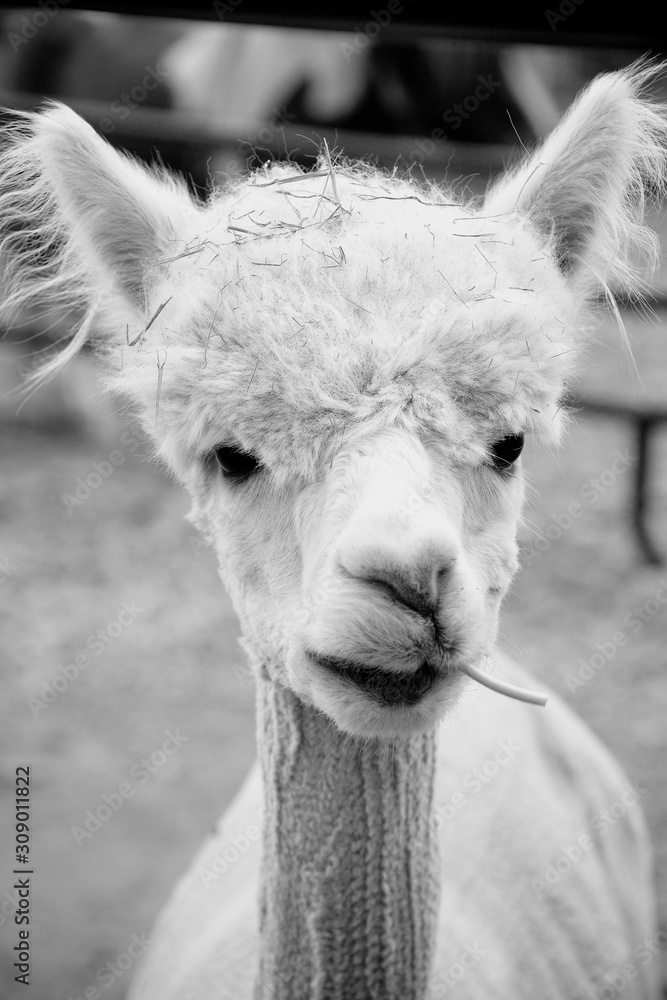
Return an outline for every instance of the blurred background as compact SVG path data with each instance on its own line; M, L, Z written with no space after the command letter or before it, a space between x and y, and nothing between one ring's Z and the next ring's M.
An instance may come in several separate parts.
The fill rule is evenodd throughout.
M107 1000L123 998L154 918L173 884L234 792L254 757L253 685L237 642L238 627L209 552L185 520L187 501L149 457L149 448L131 417L101 395L96 362L87 352L21 407L17 392L34 361L67 331L65 322L25 317L0 340L0 606L3 620L0 745L0 997L28 995L35 1000L75 1000L95 986ZM197 198L270 158L288 157L308 166L325 137L330 148L480 193L494 174L547 133L583 84L599 72L628 64L641 52L632 47L590 47L401 36L399 12L389 32L384 8L344 32L224 23L223 13L212 23L62 9L55 0L34 8L0 9L0 105L30 109L51 96L69 103L116 146L185 173ZM557 453L526 453L531 487L521 543L524 566L505 605L501 646L569 700L619 757L632 780L639 783L655 846L661 927L667 929L667 612L660 595L667 594L667 347L666 313L667 271L662 270L651 307L638 312L619 301L637 366L633 367L615 322L604 320L592 326L586 367L572 396L573 416L565 446ZM13 917L14 769L29 764L32 773L33 957L30 994L14 984ZM135 791L90 835L83 834L85 819L130 780ZM91 665L46 703L63 668L90 649ZM543 14L556 42L561 8ZM181 743L173 755L160 749L174 734ZM653 223L667 237L662 207Z

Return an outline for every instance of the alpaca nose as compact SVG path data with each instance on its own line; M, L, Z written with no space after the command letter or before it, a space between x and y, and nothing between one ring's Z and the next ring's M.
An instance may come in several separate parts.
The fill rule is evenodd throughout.
M374 588L381 588L390 599L425 618L432 619L437 613L442 593L456 560L454 548L447 538L423 540L406 540L407 544L400 546L385 540L381 543L370 541L363 543L350 543L340 555L340 564L345 574Z
M384 590L391 599L426 618L430 618L437 612L441 582L449 571L449 565L440 565L438 560L434 560L432 565L428 560L415 567L402 566L389 560L376 560L376 565L365 564L355 576L369 585Z

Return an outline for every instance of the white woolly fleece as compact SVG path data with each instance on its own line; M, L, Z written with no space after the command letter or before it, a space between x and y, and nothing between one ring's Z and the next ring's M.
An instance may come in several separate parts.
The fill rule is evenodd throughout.
M333 163L326 148L314 172L276 164L197 205L180 182L119 155L62 104L12 122L0 163L0 257L5 308L63 309L72 317L73 339L35 382L74 355L90 337L103 345L112 388L134 403L159 452L193 495L192 518L213 542L259 678L261 753L268 813L263 824L264 866L261 911L242 894L258 882L255 860L237 868L233 894L200 905L195 944L171 912L162 931L170 977L150 963L134 996L147 1000L251 994L250 971L239 971L240 956L256 941L256 1000L440 1000L460 952L479 932L483 957L460 983L460 997L571 1000L601 989L614 961L629 962L654 919L646 840L638 811L591 841L583 862L543 900L530 887L560 849L622 793L622 777L563 705L541 727L527 709L470 688L466 675L493 654L499 607L517 566L516 531L524 491L517 457L526 431L558 439L562 395L580 346L580 322L592 301L613 291L638 294L655 257L656 240L644 223L645 203L665 189L667 116L645 96L655 69L644 64L595 80L541 149L495 187L482 205L463 204L449 192L367 167ZM436 823L471 769L497 760L494 740L514 737L521 751L509 753L507 779L475 792L452 832ZM435 728L460 710L467 744L442 727L443 753L435 754ZM243 451L250 473L235 478L228 467L230 448ZM636 1000L653 995L648 968L632 982ZM440 845L444 894L439 912L435 841ZM240 943L236 907L250 936ZM204 954L207 966L195 971L192 957Z

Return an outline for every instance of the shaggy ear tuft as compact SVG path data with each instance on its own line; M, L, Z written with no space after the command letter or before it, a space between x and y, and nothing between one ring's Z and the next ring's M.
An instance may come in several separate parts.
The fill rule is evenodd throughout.
M581 95L542 146L517 169L499 181L489 192L484 208L485 213L499 214L517 212L527 214L545 235L552 237L560 268L589 296L612 290L631 295L640 293L658 260L658 239L644 224L646 202L664 193L667 169L667 117L664 109L646 96L647 87L658 78L662 68L642 60L627 69L597 77Z
M0 159L0 243L6 299L10 307L37 301L79 306L106 286L118 289L128 304L143 310L153 265L174 233L170 221L195 208L185 189L169 177L155 177L148 169L117 152L77 115L64 105L52 103L41 113L15 116L5 131Z

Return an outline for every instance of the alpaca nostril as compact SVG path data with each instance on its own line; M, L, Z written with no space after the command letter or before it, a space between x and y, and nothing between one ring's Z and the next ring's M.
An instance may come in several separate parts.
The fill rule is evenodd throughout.
M451 586L458 555L458 548L454 534L440 530L427 534L421 533L415 537L398 535L395 539L389 534L378 538L378 526L365 523L356 526L349 538L345 538L338 551L338 566L341 573L351 581L378 589L393 602L431 621L436 621L446 590Z
M364 582L385 592L387 596L395 602L402 605L426 618L432 618L437 609L437 604L431 593L426 594L406 581L399 581L395 579L390 582L381 579L367 578Z
M428 619L432 619L437 615L442 587L450 571L450 566L435 566L411 576L406 573L382 571L377 571L362 578L368 585L381 589L394 601Z

